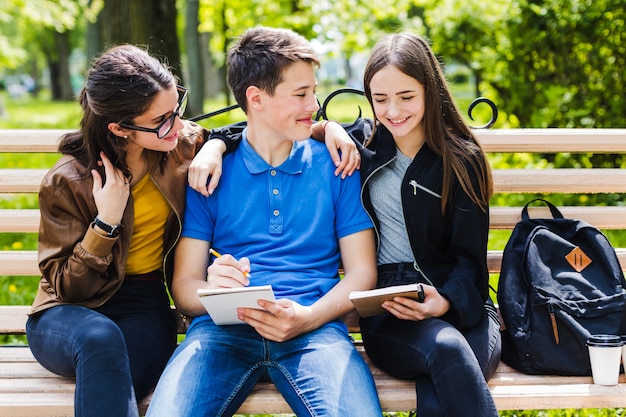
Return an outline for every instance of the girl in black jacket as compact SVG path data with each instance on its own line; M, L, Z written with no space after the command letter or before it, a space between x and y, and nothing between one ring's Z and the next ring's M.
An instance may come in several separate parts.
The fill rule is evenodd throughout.
M424 283L425 299L423 303L401 297L382 305L389 313L361 319L361 328L366 352L378 367L396 376L416 380L417 416L498 416L486 382L496 369L500 356L500 335L497 315L488 295L488 273L486 261L489 224L488 205L492 190L490 170L485 155L453 101L439 63L426 41L415 35L403 33L387 36L376 44L365 68L364 81L365 94L376 118L373 132L362 151L361 169L363 201L376 226L378 241L378 287L419 282Z

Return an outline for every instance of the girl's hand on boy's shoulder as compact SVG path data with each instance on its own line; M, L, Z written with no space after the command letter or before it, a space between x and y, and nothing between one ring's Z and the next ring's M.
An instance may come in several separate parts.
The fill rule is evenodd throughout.
M339 123L325 120L324 125L325 143L333 161L336 167L335 176L339 175L343 178L350 176L360 167L361 157L355 143L344 129Z

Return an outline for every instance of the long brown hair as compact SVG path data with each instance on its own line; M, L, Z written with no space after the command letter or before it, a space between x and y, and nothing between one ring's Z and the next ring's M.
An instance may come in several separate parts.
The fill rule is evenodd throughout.
M364 87L365 93L373 112L374 108L371 94L370 83L375 73L388 66L393 66L422 84L425 90L425 111L423 120L426 144L436 153L442 157L443 169L442 212L444 212L456 180L470 199L486 212L493 189L490 168L484 152L461 115L460 111L451 96L441 65L425 39L409 32L384 36L374 47L364 70ZM376 127L369 141L375 140ZM469 176L469 170L473 170L476 176ZM472 183L472 178L476 178L477 184Z
M107 127L110 122L124 122L132 124L133 119L148 110L158 92L176 86L176 79L166 66L143 49L132 45L119 45L108 50L95 60L88 72L85 86L80 93L79 102L83 111L80 130L63 135L59 148L60 153L73 155L88 168L103 171L98 165L101 150L127 177L131 176L126 160L126 150L127 140L113 134Z

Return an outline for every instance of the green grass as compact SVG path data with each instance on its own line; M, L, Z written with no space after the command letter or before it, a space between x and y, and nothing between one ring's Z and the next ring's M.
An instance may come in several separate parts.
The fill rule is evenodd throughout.
M0 93L0 100L4 106L6 113L0 116L0 129L15 128L47 128L74 129L79 125L80 113L79 107L75 102L59 103L51 102L44 99L37 100L29 98L10 100ZM0 305L31 305L37 288L37 279L33 277L22 277L0 276ZM502 417L607 417L626 416L624 409L588 409L582 410L568 409L563 410L506 411L500 412ZM335 98L329 107L328 116L332 119L347 122L357 117L360 106L363 116L370 117L369 105L363 97L352 95L343 95ZM48 168L58 159L58 155L38 154L0 154L0 166L4 168ZM36 234L0 233L0 249L5 250L35 250L37 245ZM0 208L37 208L36 195L0 195ZM490 156L493 167L541 165L546 161L537 160L521 154L512 157ZM201 122L203 126L210 128L221 126L245 119L243 113L238 110ZM453 86L454 93L458 100L460 108L465 111L473 98L469 87L465 85ZM492 205L521 205L532 197L527 195L517 196L513 195L499 196L492 198ZM490 231L489 249L503 249L511 231ZM469 124L480 125L490 118L490 113L486 106L480 106L476 108L475 120ZM622 231L608 231L609 239L617 246L626 247L626 234ZM206 112L214 111L225 106L225 100L207 100L205 107ZM0 339L1 343L25 343L25 338L9 336ZM590 203L595 205L595 201L586 201L586 196L577 196L579 204ZM410 413L388 413L387 416L408 417ZM497 288L497 275L492 275L490 280L493 287ZM549 198L556 204L562 204L562 198L558 196ZM606 199L614 201L623 200L623 196L610 196ZM322 102L328 94L322 91L318 96ZM271 415L263 414L254 417L263 417Z

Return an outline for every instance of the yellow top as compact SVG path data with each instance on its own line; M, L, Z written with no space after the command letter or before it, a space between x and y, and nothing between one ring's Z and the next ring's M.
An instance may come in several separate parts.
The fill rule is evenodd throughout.
M145 175L131 190L132 197L134 202L134 225L126 267L126 275L144 274L162 268L164 253L164 228L171 209L169 205L150 177L150 175Z

